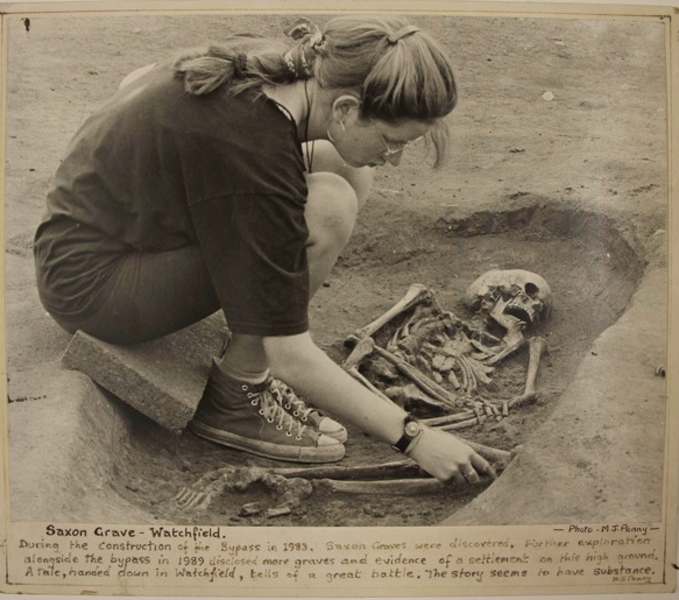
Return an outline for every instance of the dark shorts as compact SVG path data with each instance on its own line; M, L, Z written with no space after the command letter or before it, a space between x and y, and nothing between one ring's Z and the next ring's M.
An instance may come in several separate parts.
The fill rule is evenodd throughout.
M108 256L101 260L104 274L97 284L96 294L82 315L64 315L50 309L47 290L41 289L40 265L37 260L39 292L44 306L62 327L72 333L79 329L108 342L120 344L136 343L160 337L197 322L220 309L220 304L211 282L198 246L187 246L160 252L126 252L114 257Z

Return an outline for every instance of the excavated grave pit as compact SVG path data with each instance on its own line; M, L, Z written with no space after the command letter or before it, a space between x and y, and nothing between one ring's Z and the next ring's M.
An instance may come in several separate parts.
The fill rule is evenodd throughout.
M538 383L540 398L536 404L515 410L500 422L490 420L461 432L464 437L505 450L529 442L531 433L548 418L594 339L623 313L643 273L644 263L606 217L590 213L535 207L512 211L476 213L465 219L433 221L417 214L405 215L401 226L375 235L359 228L328 283L314 299L311 308L313 337L339 362L348 354L342 343L346 335L375 318L400 298L411 283L419 281L432 289L443 307L468 318L460 300L467 285L483 272L492 268L521 268L541 274L550 283L555 299L551 319L535 332L546 337L550 351L542 360ZM125 407L119 407L127 426L119 433L109 483L124 504L135 506L152 521L207 524L337 526L385 525L431 525L441 521L469 502L474 495L360 496L316 493L290 515L267 519L260 515L238 516L242 504L255 502L274 507L278 502L265 487L257 483L245 492L228 492L215 496L206 510L180 510L172 499L182 488L224 465L282 466L274 462L247 456L198 439L189 432L176 437ZM496 398L512 398L523 391L528 352L524 349L500 363L494 375ZM386 445L351 429L344 465L394 460L399 457ZM91 439L87 453L97 452L98 439Z

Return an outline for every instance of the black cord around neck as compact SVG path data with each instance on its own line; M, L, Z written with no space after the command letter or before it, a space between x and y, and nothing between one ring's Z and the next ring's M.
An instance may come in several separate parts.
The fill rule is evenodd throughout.
M308 173L312 173L312 165L314 156L315 144L313 141L309 142L309 125L311 109L310 101L307 84L308 80L304 79L304 88L307 112L306 112L304 133L305 143L305 151ZM309 144L311 144L311 150L309 150Z

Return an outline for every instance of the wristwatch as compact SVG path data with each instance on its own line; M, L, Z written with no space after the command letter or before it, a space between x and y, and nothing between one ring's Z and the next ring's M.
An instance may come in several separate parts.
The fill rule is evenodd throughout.
M399 440L392 446L398 451L405 453L410 445L422 432L424 427L420 421L419 421L411 415L407 415L404 420L403 430L403 434Z

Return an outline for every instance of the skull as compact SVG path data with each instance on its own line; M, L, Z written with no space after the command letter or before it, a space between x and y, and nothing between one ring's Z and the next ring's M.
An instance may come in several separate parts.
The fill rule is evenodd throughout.
M518 318L528 325L535 324L549 317L552 306L552 294L549 284L539 275L528 271L516 269L508 270L496 270L488 271L475 280L466 290L464 298L465 305L472 310L486 312L490 314L494 309L501 308L502 314Z

